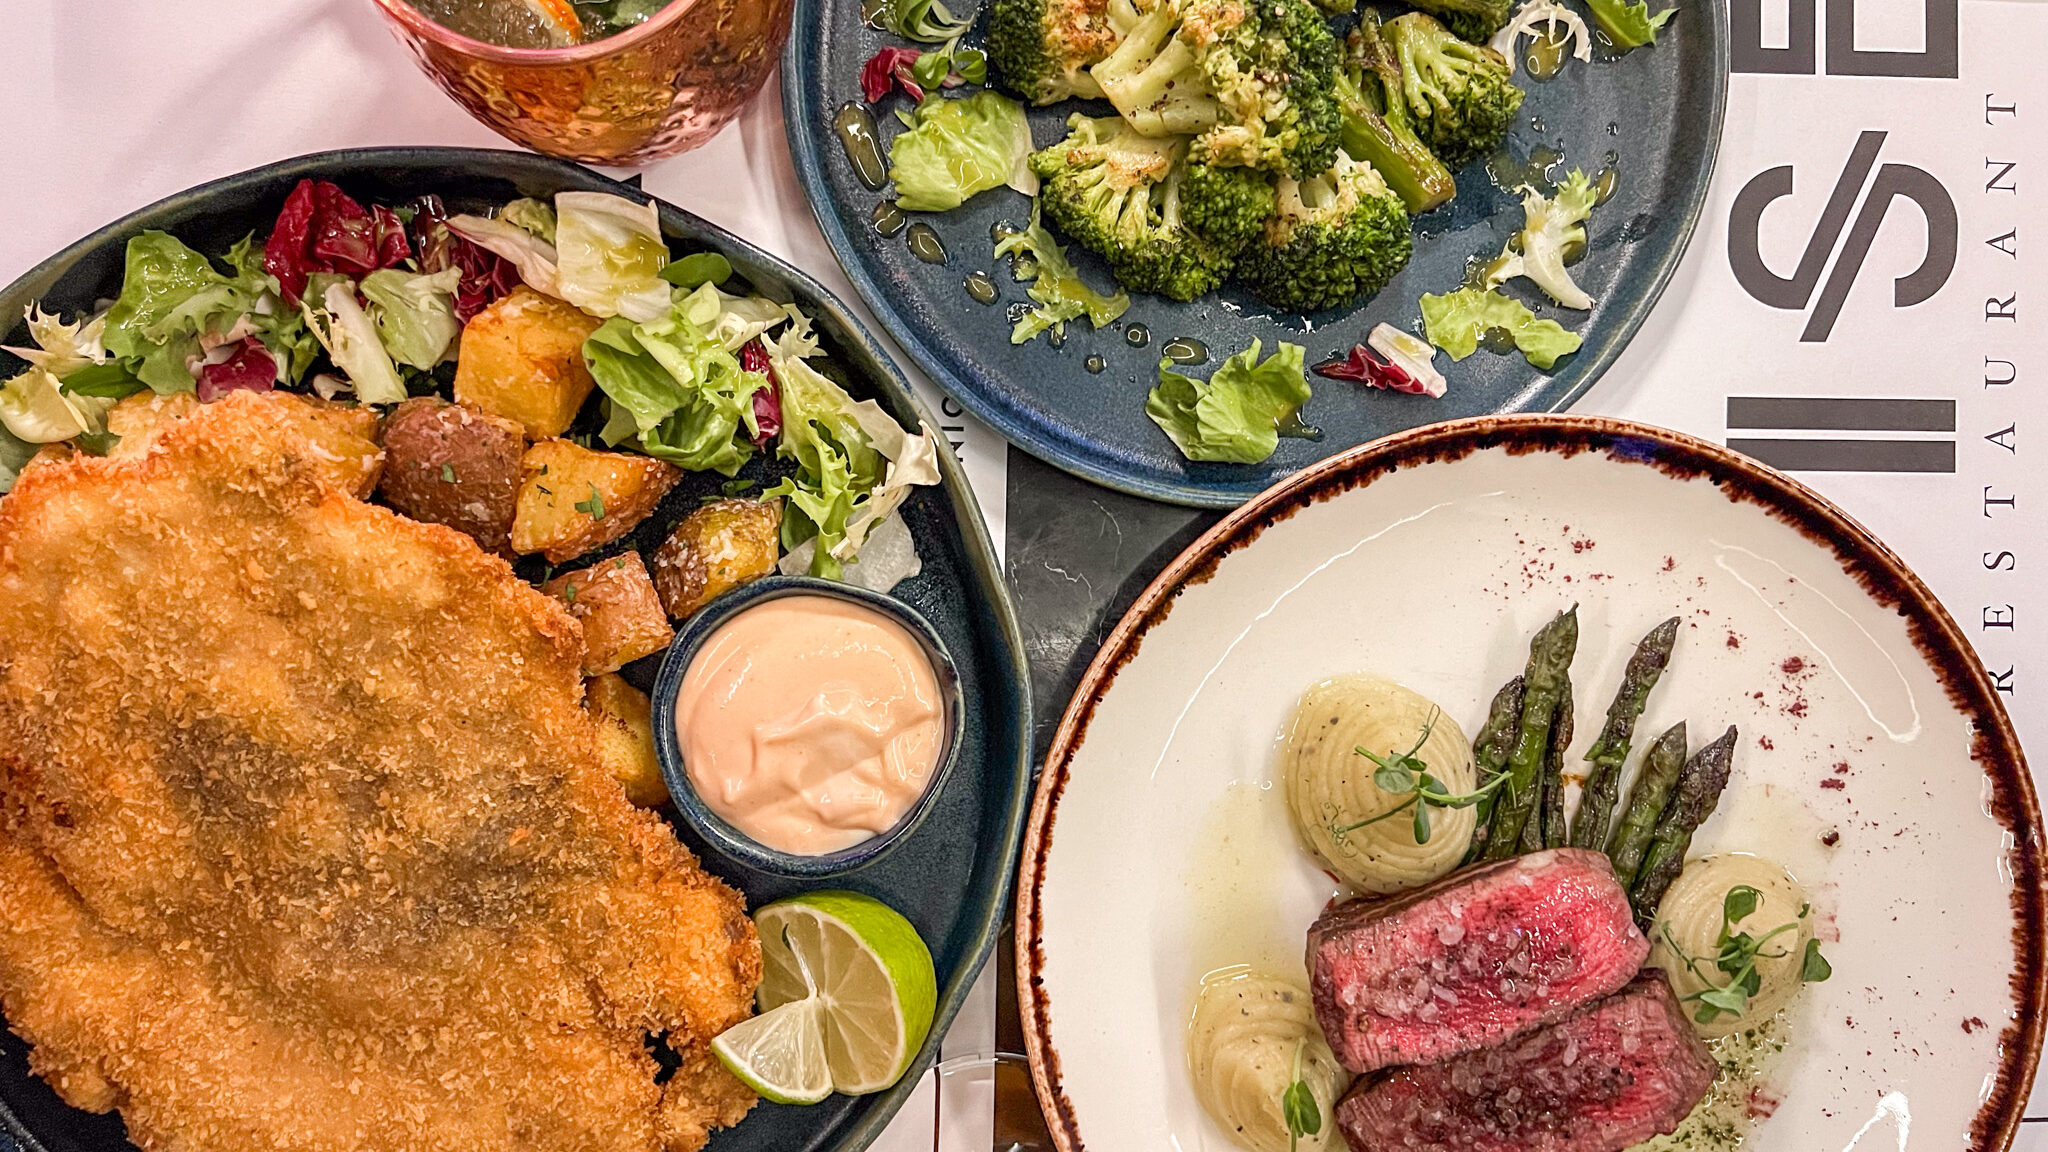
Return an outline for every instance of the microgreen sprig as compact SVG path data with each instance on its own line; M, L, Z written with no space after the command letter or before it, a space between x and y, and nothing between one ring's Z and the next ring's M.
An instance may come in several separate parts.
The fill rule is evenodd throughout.
M1407 751L1383 756L1356 745L1354 752L1375 764L1374 783L1383 792L1404 798L1393 807L1372 817L1346 825L1331 824L1329 830L1333 839L1341 843L1347 833L1380 822L1412 808L1413 834L1416 844L1426 844L1432 836L1427 814L1430 808L1456 809L1478 804L1498 790L1507 777L1504 773L1471 792L1454 793L1427 771L1428 765L1414 755L1427 740L1441 713L1433 708L1415 742Z
M1693 1020L1708 1025L1723 1015L1739 1018L1747 1011L1749 1000L1761 990L1761 975L1756 966L1759 959L1783 959L1791 954L1784 950L1766 952L1763 947L1777 936L1798 930L1798 921L1784 923L1758 936L1736 931L1734 926L1755 912L1762 893L1748 885L1736 885L1725 894L1716 954L1710 958L1691 956L1678 945L1667 922L1659 925L1665 940L1693 976L1709 987L1680 998L1682 1002L1697 1002ZM1800 976L1801 982L1823 982L1832 974L1831 966L1821 953L1818 941L1809 937L1803 953ZM1709 973L1709 968L1728 978L1719 984ZM1811 906L1802 906L1802 919Z
M911 40L929 43L942 43L959 36L971 27L972 20L956 17L941 0L887 0L881 6L877 19L886 29Z
M1297 1043L1290 1082L1281 1095L1282 1115L1288 1131L1290 1152L1294 1152L1301 1137L1319 1134L1322 1123L1321 1110L1310 1086L1302 1076L1302 1068L1306 1037L1302 1037Z
M941 87L952 87L961 82L976 84L985 83L987 76L987 57L981 49L960 46L957 36L940 48L922 53L911 66L911 74L918 84L928 91Z

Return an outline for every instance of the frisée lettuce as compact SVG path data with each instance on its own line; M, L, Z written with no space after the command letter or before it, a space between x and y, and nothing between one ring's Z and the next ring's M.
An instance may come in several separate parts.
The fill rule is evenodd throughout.
M728 320L718 289L708 285L674 303L667 314L651 323L636 323L622 316L607 320L584 342L584 360L609 404L609 418L600 437L610 446L635 440L646 453L686 468L734 475L754 453L755 423L753 394L769 385L764 374L744 370L736 353L717 333L749 327L747 320Z
M418 275L394 269L377 270L364 278L359 287L384 347L395 362L427 371L443 359L460 334L461 326L454 314L453 297L461 282L462 269L450 267L432 275Z
M776 337L764 338L781 401L783 424L777 455L796 462L797 470L763 495L785 499L782 533L784 547L793 553L809 542L809 575L840 579L844 563L853 559L876 524L898 508L914 486L939 482L935 443L928 429L910 435L872 400L855 402L839 385L806 362L818 349L808 319L791 307L789 327Z

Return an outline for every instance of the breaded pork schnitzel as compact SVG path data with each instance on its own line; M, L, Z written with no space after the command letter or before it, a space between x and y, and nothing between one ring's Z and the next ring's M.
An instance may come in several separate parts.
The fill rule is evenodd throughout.
M149 1151L370 1150L688 1152L745 1114L754 1098L709 1055L709 1038L750 1014L760 950L739 894L703 871L658 817L632 807L599 762L594 726L581 707L580 635L570 614L455 531L413 522L342 492L280 397L239 392L161 430L147 453L120 459L75 458L32 467L0 505L0 1005L43 1076L79 1108L121 1111L133 1141ZM648 1036L663 1035L683 1066L661 1085Z

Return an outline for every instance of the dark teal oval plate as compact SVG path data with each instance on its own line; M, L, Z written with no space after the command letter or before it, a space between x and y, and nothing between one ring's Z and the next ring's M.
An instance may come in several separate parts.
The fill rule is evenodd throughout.
M949 257L943 266L923 263L901 237L881 237L869 221L883 195L862 184L831 130L835 109L860 97L858 69L881 46L902 42L863 23L862 0L797 0L782 84L786 130L797 170L821 227L859 295L914 361L962 405L1028 452L1077 475L1135 495L1202 507L1233 507L1290 473L1351 446L1419 424L1483 414L1564 409L1588 389L1638 330L1680 261L1706 196L1722 124L1728 64L1727 16L1716 0L1684 0L1653 46L1586 64L1571 62L1552 81L1536 83L1517 72L1529 94L1501 157L1461 172L1455 201L1417 219L1416 256L1385 292L1353 310L1281 315L1235 285L1190 304L1139 296L1119 323L1100 331L1072 323L1063 346L1009 344L1008 306L1027 297L991 253L990 227L1028 219L1027 199L1007 188L985 193L950 213L912 215L934 226ZM1279 340L1305 345L1311 364L1347 349L1381 321L1420 331L1419 296L1458 287L1471 257L1497 255L1523 218L1513 188L1549 153L1558 155L1547 174L1616 167L1617 190L1589 221L1590 250L1572 272L1597 302L1590 314L1557 310L1519 280L1507 290L1584 337L1584 346L1546 373L1517 356L1482 351L1457 364L1437 358L1451 386L1443 399L1385 393L1315 376L1303 419L1323 433L1321 440L1285 440L1262 465L1190 464L1143 412L1165 341L1191 336L1213 351L1205 370L1258 338L1269 353ZM1110 113L1105 102L1071 102L1030 111L1034 140L1040 148L1060 139L1070 112ZM1002 291L998 303L984 307L965 294L963 278L986 271ZM1070 253L1090 281L1106 288L1112 281L1099 259L1075 245ZM884 139L900 129L892 112L908 102L895 94L875 110ZM1150 332L1143 348L1126 339L1133 324ZM1091 355L1106 361L1100 374L1085 369ZM979 44L985 19L967 38Z
M876 863L831 882L881 898L910 918L932 950L940 986L934 1028L910 1071L892 1090L863 1098L833 1097L811 1108L759 1104L741 1124L713 1136L711 1152L853 1152L872 1142L914 1089L997 940L1014 876L1030 781L1028 680L1017 623L982 516L953 455L941 452L942 485L919 489L902 509L923 560L923 570L892 593L932 623L958 665L965 715L959 757L922 823ZM191 189L117 221L66 248L0 292L0 344L27 344L22 309L37 299L69 314L118 293L126 240L143 229L162 229L213 255L250 233L266 234L286 195L300 178L332 179L360 200L395 203L436 192L456 211L483 209L516 197L586 190L645 196L580 166L524 153L440 148L394 148L323 153L289 160ZM716 250L761 293L806 309L856 397L873 397L907 425L940 426L856 319L808 275L689 213L662 204L662 228L677 251ZM0 1028L0 1152L57 1152L126 1152L130 1147L118 1114L93 1115L67 1107L29 1068L27 1044ZM708 869L744 891L750 907L815 886L745 867L671 820ZM623 545L652 549L668 526L720 488L721 476L689 475ZM624 674L644 690L652 684L660 654L629 665ZM22 365L0 352L0 378L14 374Z

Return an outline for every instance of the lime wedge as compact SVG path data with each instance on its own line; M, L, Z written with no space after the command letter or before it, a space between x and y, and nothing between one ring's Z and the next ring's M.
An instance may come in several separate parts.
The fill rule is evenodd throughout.
M729 1070L762 1097L778 1104L815 1104L833 1092L832 1074L826 1060L819 999L813 998L791 1002L746 1020L713 1039L713 1052Z
M761 907L754 915L763 950L764 977L757 996L762 1015L740 1029L799 1005L812 1004L832 1089L850 1095L878 1092L894 1084L907 1070L930 1030L936 998L936 981L930 952L910 923L897 912L873 898L847 891L809 892Z

